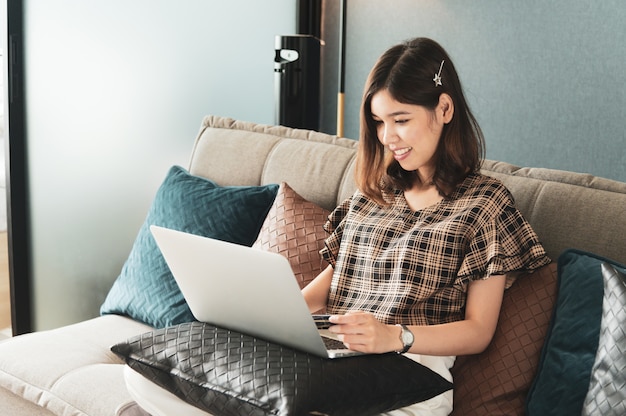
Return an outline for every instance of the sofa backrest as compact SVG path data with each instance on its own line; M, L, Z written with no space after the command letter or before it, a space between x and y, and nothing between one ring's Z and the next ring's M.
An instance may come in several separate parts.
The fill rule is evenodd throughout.
M356 151L357 141L305 130L293 129L281 126L267 126L207 115L204 119L191 157L190 168L191 173L209 178L222 186L237 185L260 185L285 181L301 196L327 209L331 210L355 191L355 185L352 174Z
M597 254L614 260L626 265L626 183L606 179L587 174L576 173L559 170L538 168L521 168L504 162L485 161L482 169L485 174L498 178L506 185L515 197L516 205L538 234L549 255L555 260L562 251L568 248L575 248Z
M356 187L353 177L357 141L321 133L278 126L261 125L208 115L204 120L194 146L190 163L190 173L210 178L221 185L257 185L286 182L303 197L329 210L353 193ZM550 256L554 261L562 251L568 248L577 248L626 263L626 184L589 175L549 169L521 168L502 162L484 161L483 172L500 180L510 189L520 210L535 229Z

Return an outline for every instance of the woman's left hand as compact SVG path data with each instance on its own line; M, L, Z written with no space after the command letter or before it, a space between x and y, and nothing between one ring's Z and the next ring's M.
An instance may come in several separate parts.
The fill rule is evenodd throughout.
M333 324L329 329L329 331L338 335L339 340L343 342L349 349L366 353L384 353L392 351L397 351L402 349L402 343L400 337L400 328L394 325L390 325L384 324L377 320L374 315L368 312L357 311L355 312L349 312L344 315L332 315L329 320Z

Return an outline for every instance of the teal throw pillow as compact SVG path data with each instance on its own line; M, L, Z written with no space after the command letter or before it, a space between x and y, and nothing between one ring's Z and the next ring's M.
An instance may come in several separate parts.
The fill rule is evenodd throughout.
M157 328L193 321L193 316L149 230L150 224L248 246L253 244L277 193L278 185L221 187L207 179L189 174L184 168L173 166L157 192L146 218L139 231L129 256L100 309L101 314L118 314L127 316Z
M551 322L542 351L538 370L526 400L527 416L580 415L589 388L592 371L599 343L604 289L602 264L607 263L624 273L626 267L613 261L591 253L570 249L561 254L558 260L558 294Z

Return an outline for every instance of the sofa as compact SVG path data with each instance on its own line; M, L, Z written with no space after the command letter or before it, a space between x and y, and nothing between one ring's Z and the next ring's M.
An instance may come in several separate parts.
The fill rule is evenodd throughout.
M502 162L486 160L482 169L485 174L498 178L510 189L519 208L537 232L553 263L535 272L520 276L512 287L506 291L497 332L490 346L480 355L458 357L454 368L455 415L536 414L567 414L566 406L579 406L588 401L598 357L606 340L603 329L608 319L602 315L606 264L621 277L626 256L626 184L585 174L539 168L521 168ZM241 243L281 253L290 260L301 288L324 266L317 255L324 234L320 227L329 211L355 191L352 174L358 141L317 132L251 123L215 116L206 116L191 150L189 166L176 170L195 178L209 178L213 186L236 189L270 186L273 193L258 211L251 227L256 234ZM127 387L127 367L123 358L111 351L111 346L142 334L187 320L189 311L183 311L172 320L150 321L109 305L100 316L60 328L17 336L0 343L0 413L10 415L79 415L106 416L141 413ZM150 308L151 297L138 299L126 289L124 304L141 313ZM143 253L134 251L108 294L106 304L114 301L112 293L122 277L132 272L131 261ZM590 340L586 350L574 345L582 336L583 329ZM582 330L579 320L591 320ZM553 360L554 355L572 360Z

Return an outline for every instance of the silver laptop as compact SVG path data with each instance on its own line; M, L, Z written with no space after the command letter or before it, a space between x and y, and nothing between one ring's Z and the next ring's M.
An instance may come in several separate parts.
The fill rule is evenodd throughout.
M302 295L288 260L279 254L151 225L150 229L192 313L197 320L250 335L327 358L335 358L361 354L343 347L327 346L323 338L334 338L333 334L326 330L318 328Z

